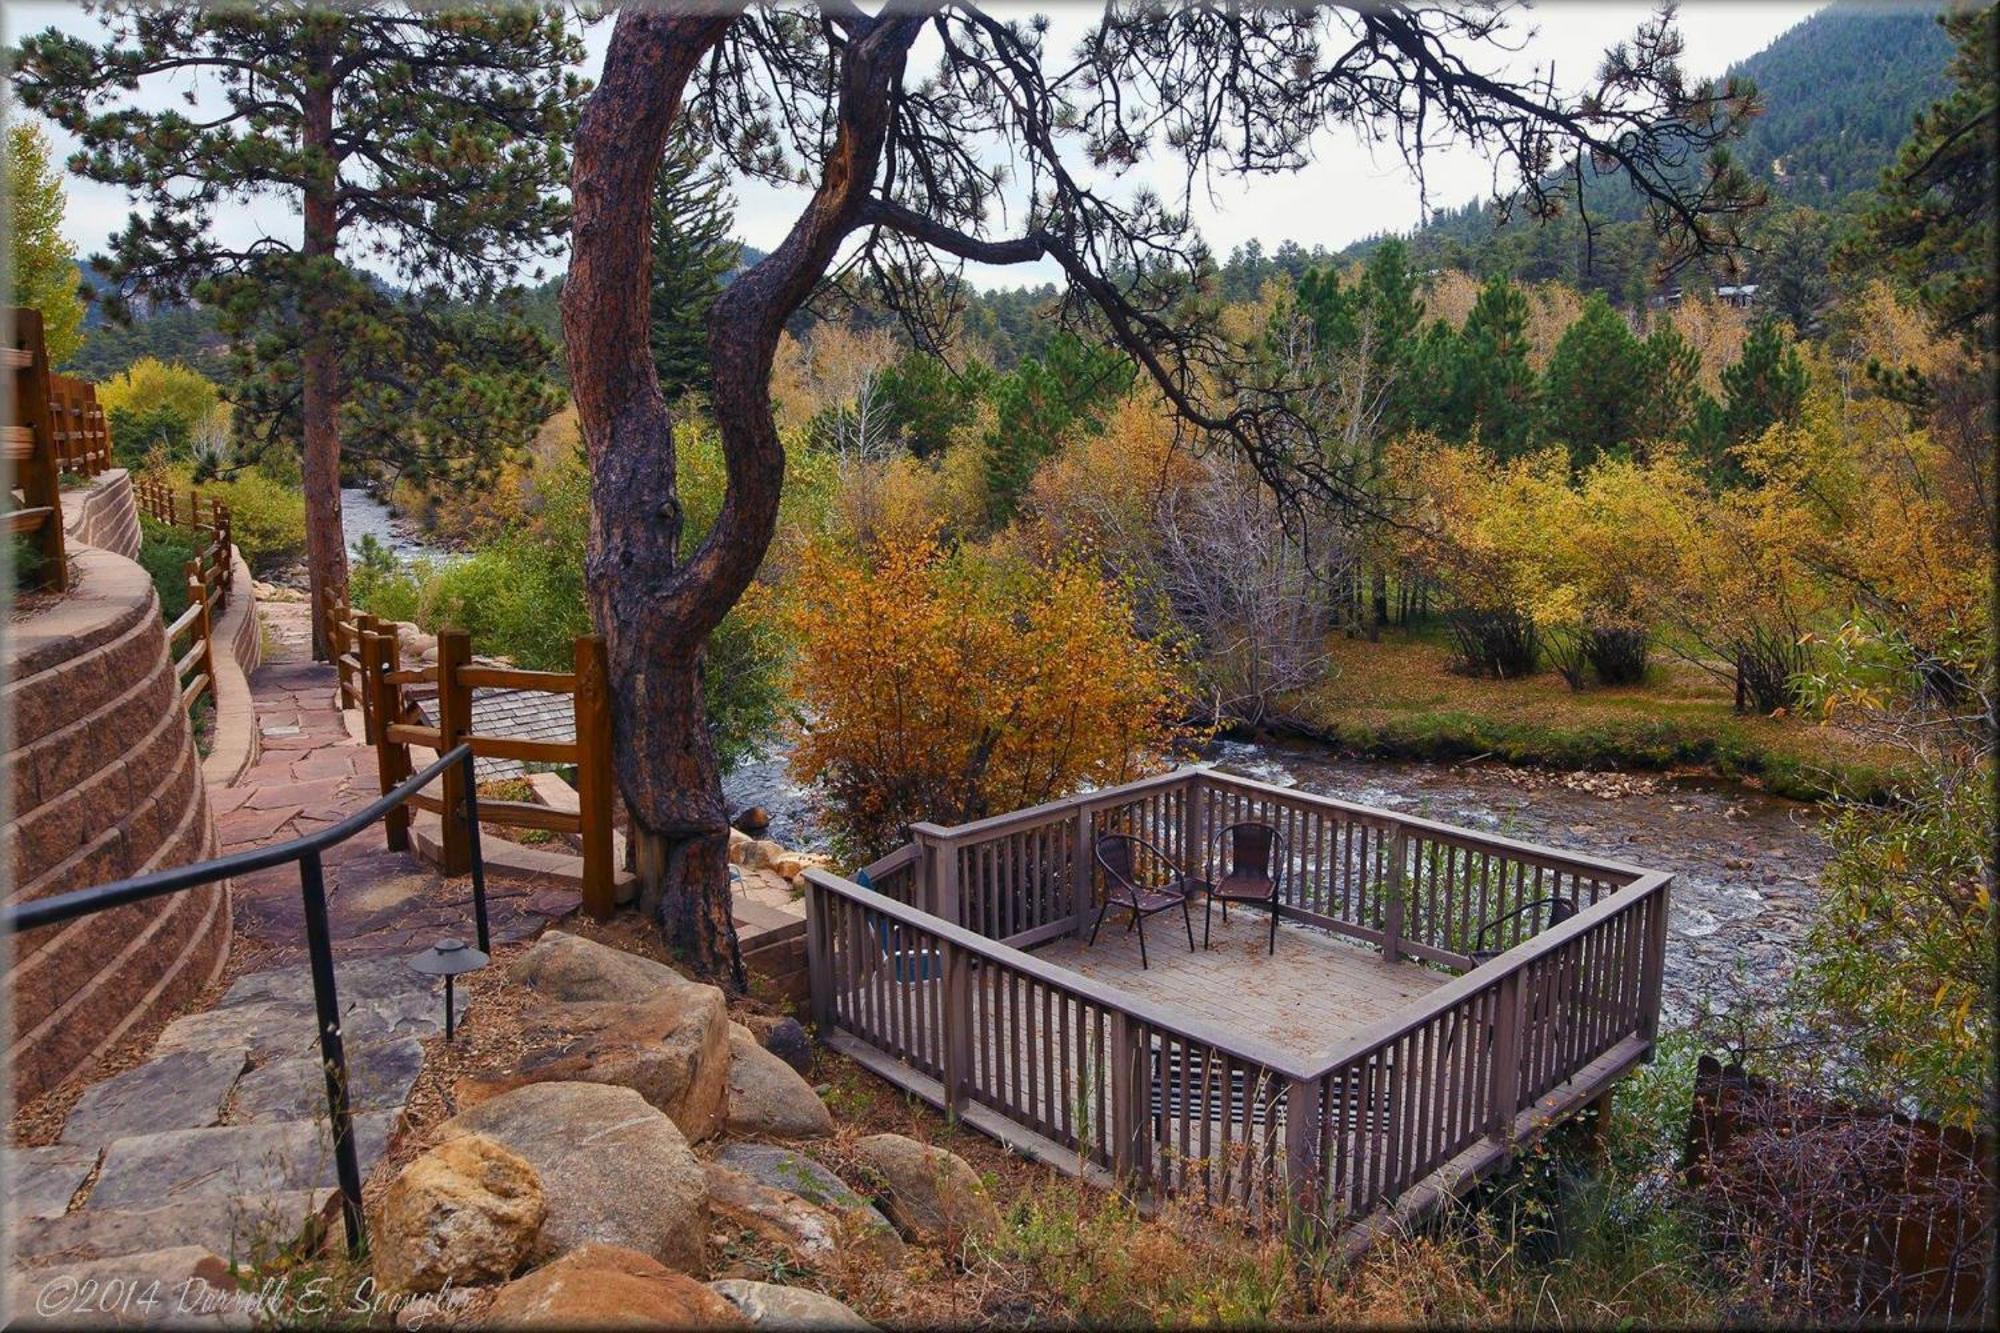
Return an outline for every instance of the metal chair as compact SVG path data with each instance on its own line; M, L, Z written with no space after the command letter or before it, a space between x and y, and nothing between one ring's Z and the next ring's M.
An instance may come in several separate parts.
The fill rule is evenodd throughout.
M1094 860L1103 873L1104 887L1100 910L1086 947L1092 947L1106 915L1114 905L1130 911L1127 931L1138 928L1143 969L1149 967L1143 927L1144 917L1180 906L1191 952L1195 949L1187 896L1200 885L1191 881L1167 855L1152 844L1133 835L1109 834L1098 837L1094 847ZM1135 870L1133 848L1143 848L1172 874L1165 884L1153 885L1141 884Z
M1266 904L1270 912L1268 954L1274 955L1278 907L1279 882L1285 862L1283 836L1269 823L1246 821L1225 826L1211 838L1211 863L1221 874L1206 882L1203 949L1209 948L1211 910L1215 901L1221 901L1225 924L1229 902ZM1218 842L1223 852L1220 861L1212 855Z
M1546 930L1574 916L1578 909L1572 900L1558 895L1530 900L1484 924L1475 935L1469 955L1476 967L1499 956L1507 950L1487 948L1486 943L1489 934L1505 924L1539 908L1547 907L1547 914L1542 930Z

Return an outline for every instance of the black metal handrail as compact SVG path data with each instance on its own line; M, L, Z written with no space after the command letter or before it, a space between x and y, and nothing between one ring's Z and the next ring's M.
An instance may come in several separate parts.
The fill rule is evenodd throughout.
M321 852L355 835L409 799L455 764L464 766L466 815L470 842L470 864L478 946L491 953L479 830L474 760L470 744L460 744L377 800L329 828L290 841L35 900L0 912L0 935L6 936L213 883L291 861L299 864L304 915L344 1223L350 1249L358 1254L364 1245L360 1174L354 1139L328 918Z

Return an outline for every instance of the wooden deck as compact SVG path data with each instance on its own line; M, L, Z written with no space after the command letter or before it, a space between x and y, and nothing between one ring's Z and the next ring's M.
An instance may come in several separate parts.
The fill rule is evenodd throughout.
M1195 953L1190 954L1178 912L1156 915L1146 922L1149 968L1141 968L1138 940L1115 918L1107 919L1093 948L1073 936L1031 950L1039 959L1298 1057L1303 1064L1322 1058L1353 1033L1398 1011L1452 979L1449 973L1414 962L1387 963L1378 951L1343 941L1326 931L1281 921L1274 954L1266 954L1268 918L1261 910L1233 908L1226 926L1218 910L1212 918L1209 950L1201 950L1202 924L1199 909L1194 914Z

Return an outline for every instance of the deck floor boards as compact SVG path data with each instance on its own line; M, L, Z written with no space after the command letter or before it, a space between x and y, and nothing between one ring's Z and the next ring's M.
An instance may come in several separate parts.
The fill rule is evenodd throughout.
M1451 974L1409 961L1390 963L1369 946L1344 942L1329 932L1284 922L1279 925L1275 955L1267 955L1268 918L1260 911L1234 908L1225 926L1218 910L1213 919L1208 951L1201 950L1202 923L1199 911L1194 914L1195 953L1190 954L1178 912L1157 914L1146 921L1149 968L1141 969L1138 940L1116 917L1106 920L1094 947L1086 948L1081 938L1069 937L1035 948L1035 957L1184 1014L1309 1060L1330 1053L1345 1037L1398 1011L1452 979Z

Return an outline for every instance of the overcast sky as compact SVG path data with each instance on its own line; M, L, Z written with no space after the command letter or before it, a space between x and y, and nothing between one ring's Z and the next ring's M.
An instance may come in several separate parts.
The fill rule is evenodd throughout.
M1315 160L1301 172L1275 177L1218 179L1213 198L1197 194L1193 218L1218 255L1254 237L1270 251L1285 239L1332 249L1385 230L1407 230L1422 219L1419 188L1392 147L1373 151L1350 135L1329 132L1317 143ZM1631 35L1653 5L1555 0L1516 16L1521 50L1493 62L1516 76L1553 66L1558 86L1574 89L1590 79L1606 47ZM1775 0L1686 0L1679 16L1688 49L1683 63L1693 76L1709 76L1756 52L1819 7L1819 3ZM131 209L123 190L70 178L66 230L82 257L101 250ZM796 216L806 192L745 183L737 188L736 234L750 244L768 250L780 240ZM1461 150L1434 154L1426 162L1430 207L1453 207L1489 192L1490 168L1480 158ZM215 226L225 239L239 244L263 233L296 239L297 213L275 198L224 211ZM101 31L92 17L64 4L12 2L4 7L9 41L52 24L82 35ZM994 5L999 14L1050 14L1050 49L1066 53L1097 12L1098 5ZM1057 276L1052 265L971 273L983 285L1046 281ZM600 23L588 34L586 74L595 77L609 33L609 23ZM62 156L74 146L66 135L48 125ZM1129 185L1146 181L1144 166L1132 173Z

